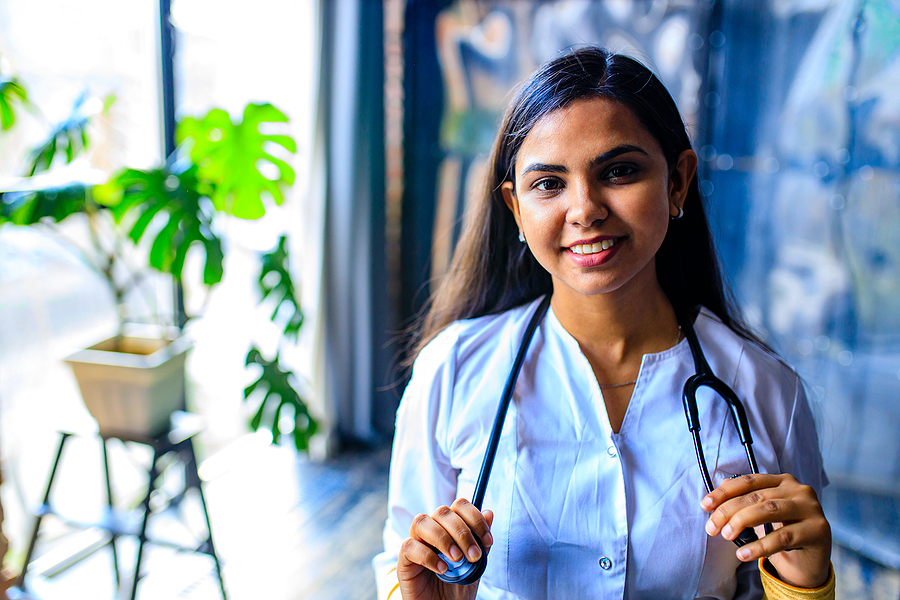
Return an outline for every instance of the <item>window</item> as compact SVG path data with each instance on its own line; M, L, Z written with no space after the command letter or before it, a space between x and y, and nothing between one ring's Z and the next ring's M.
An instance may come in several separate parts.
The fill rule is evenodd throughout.
M258 310L249 283L257 274L249 270L257 252L272 250L282 232L291 235L296 257L316 259L320 252L305 252L306 229L315 229L317 210L305 204L317 56L315 3L259 2L249 11L244 4L180 0L172 2L172 21L176 28L176 111L178 116L201 115L213 107L223 107L237 117L247 102L270 102L288 115L298 151L292 162L298 177L284 204L254 223L224 218L220 224L229 244L225 281L211 296L200 283L199 267L191 262L185 284L188 314L207 316L190 325L197 345L189 363L197 409L210 410L209 454L246 432L242 390L247 383L243 361L251 337L265 350L272 348L269 317ZM119 1L101 0L78 6L59 0L37 4L0 0L0 75L15 75L25 86L39 112L18 111L19 119L12 131L0 133L0 184L5 186L24 173L26 151L40 142L51 126L65 118L83 93L97 110L90 128L92 146L84 156L62 170L64 177L97 182L121 166L149 167L163 160L160 108L158 3L154 0ZM70 372L60 359L70 351L114 329L116 318L114 305L101 279L60 241L33 228L0 227L0 454L4 462L4 528L20 561L30 534L30 508L38 502L50 467L57 429L91 430L94 425L83 406ZM163 277L151 280L132 300L132 317L140 319L159 313L164 321L172 323L172 283ZM302 335L308 341L314 328L317 277L315 264L296 262L293 267L303 288L306 319ZM89 497L65 500L80 507L101 507L104 501L98 458L85 448L83 481ZM308 344L302 339L299 348L288 348L288 364L308 376L312 360ZM64 224L63 234L78 241L85 240L84 225L77 217ZM125 483L132 491L145 482L134 480ZM107 113L102 110L106 98L114 98ZM280 461L291 476L290 461Z

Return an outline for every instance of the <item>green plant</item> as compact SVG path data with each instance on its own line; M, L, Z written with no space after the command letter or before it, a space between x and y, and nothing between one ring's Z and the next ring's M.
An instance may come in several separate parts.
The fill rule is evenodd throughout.
M76 248L82 259L104 277L119 309L120 336L128 319L124 299L150 269L165 273L180 281L188 251L202 255L204 284L215 287L223 278L224 246L215 221L225 215L254 220L263 216L269 203L282 204L285 188L294 183L295 173L283 157L296 152L295 141L285 133L264 133L263 129L284 129L289 119L271 104L247 104L239 120L220 109L214 109L201 118L187 117L177 125L178 150L162 164L152 169L123 168L100 185L80 182L52 186L28 185L34 176L47 171L63 160L69 164L89 146L88 124L91 118L83 97L76 102L71 115L50 130L46 138L29 156L26 172L16 191L0 191L0 224L43 227L59 233L58 224L74 215L83 215L89 226L90 248ZM283 435L279 421L286 407L294 412L293 443L300 450L306 449L317 424L308 412L293 375L281 363L281 351L269 362L254 345L248 352L246 364L261 367L260 378L245 390L245 401L254 398L254 391L265 392L250 423L252 429L268 428L277 443ZM284 338L296 341L303 317L289 269L286 239L282 238L275 250L262 256L258 282L261 301L274 302L272 321L280 325ZM15 122L15 101L28 98L24 86L8 77L6 87L0 87L0 110L5 128ZM146 263L134 267L134 247L147 246ZM111 100L102 105L108 111Z
M28 101L26 89L19 82L17 78L13 76L7 76L0 72L0 130L5 131L11 129L15 123L16 117L16 105L21 104L25 105Z

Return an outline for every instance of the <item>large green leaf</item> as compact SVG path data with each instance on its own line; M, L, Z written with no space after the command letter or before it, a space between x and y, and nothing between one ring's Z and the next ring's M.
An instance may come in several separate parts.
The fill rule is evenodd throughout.
M7 77L0 75L0 129L4 130L8 130L15 124L16 116L16 112L14 108L15 104L26 104L28 101L27 92L15 77Z
M177 134L179 143L190 142L190 159L198 168L198 178L215 186L211 198L215 207L223 212L245 219L255 219L264 215L268 198L280 205L283 201L283 187L292 185L296 174L291 166L270 151L276 144L286 153L296 153L296 144L290 136L282 134L262 133L261 128L288 122L287 116L269 104L247 104L241 121L234 123L228 113L220 109L212 109L203 119L187 118L179 123ZM271 173L271 179L263 173Z
M195 166L177 173L167 166L150 170L124 169L95 191L98 202L109 206L118 222L129 223L128 235L137 244L150 232L153 237L150 245L149 262L151 266L180 279L188 250L197 244L205 253L204 284L213 285L221 281L223 274L223 259L222 240L213 232L211 211L204 210L203 184L197 181Z
M303 316L297 296L297 292L288 267L288 260L287 241L285 236L281 236L275 249L268 253L262 255L260 275L258 279L258 287L264 300L274 301L274 306L270 318L274 323L283 323L283 334L296 342L303 320Z
M263 427L268 428L272 433L274 443L280 443L282 433L279 421L285 408L292 410L294 426L291 434L297 451L308 450L310 439L317 430L318 424L309 413L306 403L293 384L294 374L282 369L279 354L272 361L266 360L256 346L252 346L246 357L245 365L257 364L262 370L259 378L244 390L245 402L257 391L263 392L263 396L256 412L248 424L255 431Z

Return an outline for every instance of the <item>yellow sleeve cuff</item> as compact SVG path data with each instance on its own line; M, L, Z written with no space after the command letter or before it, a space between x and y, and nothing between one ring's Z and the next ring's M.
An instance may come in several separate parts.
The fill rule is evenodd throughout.
M401 595L398 590L399 590L400 585L398 580L397 582L396 567L389 570L385 575L381 589L387 590L387 595L384 596L384 600L399 600ZM378 598L381 598L380 594Z
M759 567L764 593L763 600L835 600L835 577L833 565L829 566L830 575L827 581L821 588L809 589L792 586L780 580L769 570L771 566L766 559L759 559Z
M388 593L387 600L391 600L393 596L394 592L398 590L400 586L399 581L398 583L394 585L390 592ZM398 597L399 599L399 595L398 593Z

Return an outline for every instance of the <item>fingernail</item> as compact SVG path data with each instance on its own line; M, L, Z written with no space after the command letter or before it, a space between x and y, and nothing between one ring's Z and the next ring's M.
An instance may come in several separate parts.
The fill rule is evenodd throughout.
M477 545L472 545L468 550L468 554L469 560L473 562L478 560L481 555L481 551Z
M701 501L701 507L705 509L707 509L711 508L713 504L713 500L708 496Z
M450 557L455 561L459 561L463 556L461 550L455 546L450 547Z
M493 542L493 540L492 535L488 532L483 538L483 542L486 547L488 547L492 546Z
M448 570L448 566L442 561L439 561L437 567L438 571L442 574L446 572Z
M711 535L716 535L716 527L714 523L710 520L709 519L706 523L705 528L708 534Z
M745 548L740 548L737 552L738 558L743 561L746 561L750 559L751 553L749 549Z
M722 535L727 539L732 539L733 535L733 531L730 525L726 524L723 528L722 531Z

